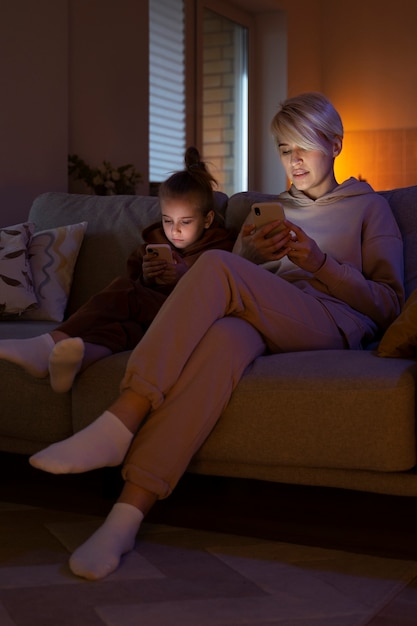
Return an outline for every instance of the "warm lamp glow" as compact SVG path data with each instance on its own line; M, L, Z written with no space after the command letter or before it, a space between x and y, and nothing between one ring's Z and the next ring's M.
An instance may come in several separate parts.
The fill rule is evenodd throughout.
M335 165L336 180L340 183L352 176L364 179L377 191L415 185L417 184L417 129L400 129L392 130L354 131L346 132L341 154L336 158Z

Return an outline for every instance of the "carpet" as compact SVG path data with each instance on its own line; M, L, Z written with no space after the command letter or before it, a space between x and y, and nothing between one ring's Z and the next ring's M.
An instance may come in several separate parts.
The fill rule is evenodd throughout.
M120 568L103 581L84 581L71 574L67 564L69 554L99 526L104 516L3 502L0 507L0 626L351 626L417 626L417 561L368 555L318 547L145 522L138 535L135 550L124 558Z

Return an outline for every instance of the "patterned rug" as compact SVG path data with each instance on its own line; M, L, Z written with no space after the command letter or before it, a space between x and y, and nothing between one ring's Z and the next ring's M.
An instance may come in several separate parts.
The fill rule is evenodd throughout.
M307 626L397 626L417 624L417 561L394 559L205 531L185 529L156 524L144 524L139 532L135 550L125 557L120 568L103 581L90 582L79 579L70 572L67 563L70 552L90 535L101 523L102 517L3 502L0 507L0 626Z

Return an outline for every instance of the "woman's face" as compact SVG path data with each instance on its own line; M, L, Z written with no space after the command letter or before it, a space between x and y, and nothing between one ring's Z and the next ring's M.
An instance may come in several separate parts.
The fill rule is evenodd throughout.
M207 216L203 216L201 209L198 207L194 197L190 194L181 198L167 198L161 201L162 217L162 223L165 234L167 238L176 248L183 249L194 243L201 238L205 229L209 228L214 218L214 212L211 210Z
M317 199L332 190L337 184L334 174L334 158L340 153L341 147L341 141L336 140L329 155L320 150L307 150L293 144L282 142L279 143L279 153L281 161L287 176L297 189L303 192L309 197L313 199Z

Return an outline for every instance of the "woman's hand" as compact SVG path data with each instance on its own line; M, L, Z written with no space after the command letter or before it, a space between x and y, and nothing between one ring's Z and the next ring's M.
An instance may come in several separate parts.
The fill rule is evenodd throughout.
M257 264L261 264L270 261L278 260L282 258L287 254L291 238L290 229L283 220L277 220L258 229L252 224L244 224L241 229L239 236L239 247L236 251L239 255ZM284 224L285 228L273 236L270 234L274 229Z
M289 229L291 234L291 238L289 242L287 256L289 260L304 270L313 273L318 271L323 265L326 259L326 254L322 251L314 240L306 235L306 233L299 227L285 219L285 223Z
M307 271L314 273L324 264L326 257L313 239L307 236L303 230L288 220L273 222L257 230L254 225L248 224L243 225L239 236L240 242L239 248L236 252L247 259L257 264L281 259L285 256L296 265ZM273 236L269 235L276 227L284 224L285 228Z

